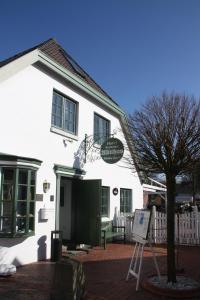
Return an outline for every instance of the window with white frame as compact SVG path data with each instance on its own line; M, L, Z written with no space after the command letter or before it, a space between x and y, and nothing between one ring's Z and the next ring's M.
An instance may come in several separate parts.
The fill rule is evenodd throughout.
M130 189L121 188L120 191L120 212L124 213L128 213L132 212L132 190Z
M110 188L106 186L102 186L101 203L101 216L104 217L109 217L110 207Z
M95 113L94 116L94 140L97 144L101 145L108 137L109 139L110 133L110 121L99 115Z
M59 92L54 91L53 94L52 113L52 117L51 122L52 126L75 135L76 135L77 131L77 103L69 98L58 93Z

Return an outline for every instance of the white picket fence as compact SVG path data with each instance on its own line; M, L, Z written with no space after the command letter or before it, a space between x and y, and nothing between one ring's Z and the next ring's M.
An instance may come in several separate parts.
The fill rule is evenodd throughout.
M200 245L200 213L195 205L193 212L186 212L182 214L175 215L175 242L178 244L196 245ZM153 243L166 243L167 239L167 224L166 213L156 211L156 207L153 207L149 233L149 237ZM115 215L114 219L114 223L118 226L125 226L126 230L126 240L131 242L132 238L132 234L133 222L134 215L127 216L119 215Z

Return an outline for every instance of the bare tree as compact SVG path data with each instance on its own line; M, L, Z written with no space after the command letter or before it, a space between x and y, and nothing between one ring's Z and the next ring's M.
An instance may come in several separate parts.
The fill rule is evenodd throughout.
M134 153L138 169L146 173L153 172L164 173L166 177L167 195L167 264L168 282L176 282L175 250L174 233L175 194L176 180L176 176L189 172L193 169L194 165L200 161L200 101L185 95L164 93L160 96L151 98L142 106L141 110L136 112L129 116L129 124L131 141L133 145Z

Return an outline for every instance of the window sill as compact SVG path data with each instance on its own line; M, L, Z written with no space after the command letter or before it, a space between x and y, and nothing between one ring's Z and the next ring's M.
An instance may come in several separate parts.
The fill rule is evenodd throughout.
M101 218L101 222L105 222L110 221L110 218L109 217L105 217L105 216Z
M62 136L71 139L69 140L73 140L78 141L78 136L76 135L74 135L61 129L55 127L51 127L50 130L52 132L58 134Z

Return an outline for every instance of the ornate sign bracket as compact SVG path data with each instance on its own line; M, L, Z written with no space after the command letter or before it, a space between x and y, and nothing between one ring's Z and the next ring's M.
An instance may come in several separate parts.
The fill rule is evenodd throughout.
M97 141L103 140L101 139L106 137L105 136L101 136L97 138L94 138L94 135L89 135L85 134L84 145L84 163L88 162L87 161L87 156L90 150L94 148L95 149L94 151L95 153L99 153L100 151L101 145L97 143L99 142ZM108 138L114 137L115 133L111 134L110 134Z
M92 150L92 154L95 156L96 153L98 155L96 159L102 158L106 163L113 164L117 162L123 157L124 151L124 147L122 142L118 139L113 136L117 133L113 133L112 135L111 133L107 139L103 136L98 137L96 140L93 135L87 136L89 135L85 134L84 145L84 163L88 162L87 161L87 157L88 153ZM102 140L104 137L105 141L104 140L103 144L97 143Z

